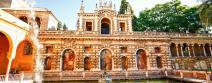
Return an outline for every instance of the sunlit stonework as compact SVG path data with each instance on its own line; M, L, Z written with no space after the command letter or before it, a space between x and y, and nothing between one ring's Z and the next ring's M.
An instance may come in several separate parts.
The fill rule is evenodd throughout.
M155 32L136 32L132 30L132 17L131 10L129 7L125 14L118 14L112 2L102 2L98 3L94 12L90 13L85 12L83 2L82 3L78 15L77 26L77 30L70 31L56 30L59 21L50 10L43 8L32 8L35 12L35 20L40 30L39 35L39 40L42 45L42 49L35 49L41 51L42 61L44 68L43 77L45 81L60 80L76 80L80 79L89 80L87 79L95 80L99 78L104 71L108 72L116 79L144 79L148 74L149 78L158 78L154 75L160 75L160 70L173 70L177 69L192 70L197 69L201 70L211 68L212 66L212 34L195 34L177 33ZM8 68L12 71L27 72L33 72L34 66L34 44L32 44L28 37L29 29L24 27L32 26L32 19L29 14L31 13L29 9L13 8L0 10L1 14L5 13L6 15L18 21L16 22L4 22L7 17L3 18L1 17L5 15L1 15L0 24L1 22L0 31L0 40L1 44L0 49L0 74L4 74L9 73ZM8 64L1 64L6 63Z

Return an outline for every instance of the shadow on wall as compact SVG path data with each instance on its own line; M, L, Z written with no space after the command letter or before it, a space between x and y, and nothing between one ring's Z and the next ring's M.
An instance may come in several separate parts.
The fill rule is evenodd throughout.
M0 0L0 8L7 8L11 7L12 1L13 0Z

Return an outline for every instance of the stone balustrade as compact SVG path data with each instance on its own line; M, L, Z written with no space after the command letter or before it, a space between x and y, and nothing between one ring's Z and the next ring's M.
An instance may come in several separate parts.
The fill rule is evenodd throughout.
M160 32L113 32L113 34L104 35L100 34L96 34L95 32L88 32L81 34L79 34L75 31L40 31L40 36L54 35L69 36L133 36L137 37L135 36L150 37L160 37L175 38L184 38L199 37L208 37L206 38L210 37L208 38L212 37L212 34L202 34L186 33L176 33ZM86 34L87 33L89 34Z

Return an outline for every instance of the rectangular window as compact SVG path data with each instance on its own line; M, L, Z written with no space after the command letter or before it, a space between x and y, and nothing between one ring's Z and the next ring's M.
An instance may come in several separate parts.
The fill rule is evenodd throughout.
M126 31L125 23L124 22L120 22L120 26L119 31L122 32Z
M86 22L86 31L92 31L92 22Z

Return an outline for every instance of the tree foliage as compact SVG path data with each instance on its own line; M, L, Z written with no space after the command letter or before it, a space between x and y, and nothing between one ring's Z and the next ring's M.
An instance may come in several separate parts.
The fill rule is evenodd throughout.
M210 0L202 0L202 3L199 8L199 14L202 24L206 27L211 27L212 25L212 1Z
M57 26L57 30L61 30L62 26L62 23L60 22L58 22Z
M121 3L120 7L119 14L125 14L126 11L128 6L128 2L126 0L122 0Z
M131 13L132 15L133 13L132 22L133 29L138 28L137 19L137 18L134 14L134 12L130 4L128 4L130 3L125 0L122 0L121 3L120 7L119 14L125 14L129 6Z
M67 26L66 25L65 23L63 26L63 30L68 30Z
M198 31L202 26L200 22L200 19L197 13L195 12L199 9L196 7L194 7L190 8L186 6L181 5L181 2L177 0L173 0L172 2L168 2L164 4L159 4L155 6L155 7L151 9L147 9L143 11L141 11L139 17L135 20L137 20L137 26L139 26L134 29L136 31L151 31L168 32L184 32L188 31L192 33L194 33Z

